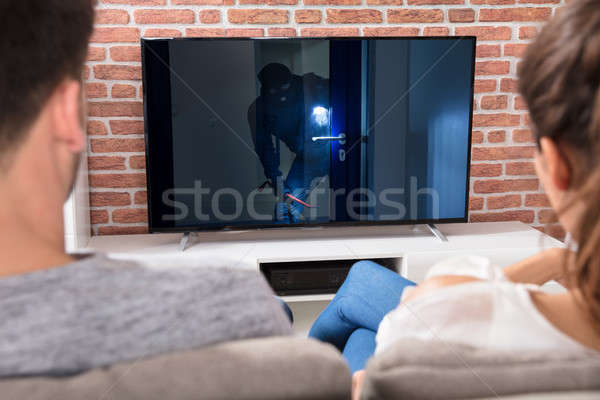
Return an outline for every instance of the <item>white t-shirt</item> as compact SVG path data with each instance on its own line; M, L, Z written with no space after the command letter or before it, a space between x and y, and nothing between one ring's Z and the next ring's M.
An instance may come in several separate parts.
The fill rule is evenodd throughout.
M462 275L482 279L483 281L462 284L443 288L435 292L400 305L385 316L379 326L376 338L376 354L382 352L399 339L439 340L450 343L462 343L484 348L515 351L524 350L563 350L575 353L589 353L594 351L585 347L557 329L540 313L532 302L529 292L540 290L538 285L518 284L508 281L500 268L493 266L487 258L475 256L451 258L434 265L428 273L428 277L444 275Z

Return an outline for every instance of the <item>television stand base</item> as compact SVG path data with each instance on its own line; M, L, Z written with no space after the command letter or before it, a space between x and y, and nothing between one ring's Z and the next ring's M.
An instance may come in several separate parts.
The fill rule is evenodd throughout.
M435 224L427 224L428 229L432 232L431 233L441 241L443 242L447 242L448 241L447 237L443 234Z
M190 241L194 235L194 233L192 232L184 232L179 244L180 250L181 252L185 251Z

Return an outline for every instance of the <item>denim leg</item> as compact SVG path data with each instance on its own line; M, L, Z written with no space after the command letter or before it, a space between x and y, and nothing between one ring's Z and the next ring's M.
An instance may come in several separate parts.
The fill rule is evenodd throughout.
M358 328L350 335L342 353L343 357L345 358L352 373L364 369L367 361L374 353L376 344L375 342L376 332L363 328Z
M319 316L309 332L309 336L335 345L339 350L343 350L350 335L358 328L365 328L376 332L381 321L386 314L398 306L403 289L407 286L411 286L415 284L396 273L371 261L360 261L353 265L346 279L331 302Z

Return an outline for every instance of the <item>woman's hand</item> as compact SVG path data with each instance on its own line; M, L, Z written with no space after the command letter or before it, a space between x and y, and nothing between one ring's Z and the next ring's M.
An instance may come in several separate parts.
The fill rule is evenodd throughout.
M363 385L365 374L365 370L359 370L354 373L352 379L352 400L360 400Z

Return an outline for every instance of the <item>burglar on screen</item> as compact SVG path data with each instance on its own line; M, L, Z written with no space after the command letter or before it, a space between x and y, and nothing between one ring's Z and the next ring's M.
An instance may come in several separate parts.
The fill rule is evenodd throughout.
M248 108L248 119L256 151L263 166L265 175L268 181L262 187L268 184L273 187L274 193L278 199L275 209L275 218L278 223L299 223L303 218L302 213L305 206L310 206L306 201L311 191L328 177L330 142L312 139L330 135L329 88L329 80L312 73L301 75L294 75L285 65L278 63L270 63L261 69L257 77L261 84L260 95ZM280 147L282 141L295 156L294 160L288 174L285 178L280 169Z

